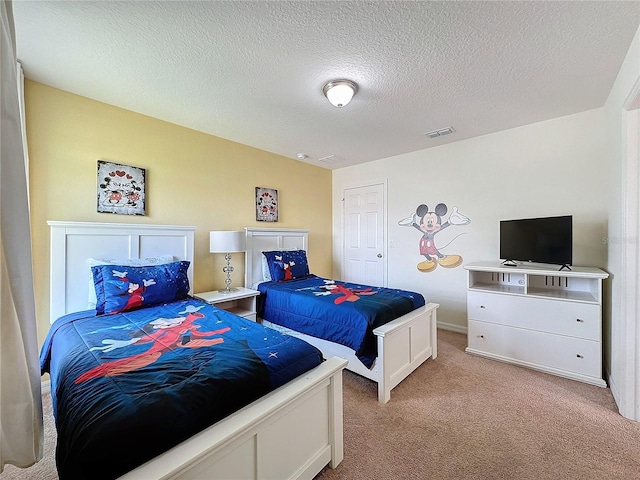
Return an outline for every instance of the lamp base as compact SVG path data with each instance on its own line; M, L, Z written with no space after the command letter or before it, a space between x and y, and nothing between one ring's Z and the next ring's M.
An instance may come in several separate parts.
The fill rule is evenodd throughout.
M230 275L235 269L230 265L230 261L231 257L230 253L226 253L225 258L227 263L223 270L226 274L226 278L225 282L226 288L218 290L218 292L224 294L228 294L233 293L238 291L238 289L231 287L231 280Z
M236 292L240 289L236 288L232 287L234 288L224 289L222 289L218 290L219 293L228 294Z

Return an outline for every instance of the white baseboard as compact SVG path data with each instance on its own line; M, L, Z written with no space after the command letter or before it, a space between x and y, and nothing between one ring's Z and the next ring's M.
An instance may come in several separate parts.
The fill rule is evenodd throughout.
M455 324L445 323L438 321L437 324L437 328L458 333L465 334L465 336L468 332L467 327L460 326Z

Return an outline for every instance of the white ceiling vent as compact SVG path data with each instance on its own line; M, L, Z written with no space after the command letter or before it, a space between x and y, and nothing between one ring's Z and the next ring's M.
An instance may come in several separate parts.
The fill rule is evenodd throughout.
M452 127L447 127L445 128L431 131L424 134L430 138L435 138L453 133L456 130Z
M333 164L340 163L345 161L345 159L336 155L331 155L329 156L323 157L318 160L319 162L323 162L329 164Z

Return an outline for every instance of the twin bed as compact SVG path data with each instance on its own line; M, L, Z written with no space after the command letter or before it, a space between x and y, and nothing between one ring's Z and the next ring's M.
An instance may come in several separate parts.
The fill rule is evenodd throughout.
M420 295L398 290L365 287L324 279L303 279L279 283L275 282L265 283L264 252L279 251L306 251L308 247L308 229L246 228L245 286L260 289L262 306L259 312L263 324L304 340L320 349L326 359L335 356L348 360L347 369L376 382L378 387L378 399L380 403L388 402L393 388L429 358L437 358L437 323L436 314L439 304L425 303ZM358 307L366 303L377 303L375 313L358 312L359 316L366 316L370 321L363 341L374 345L365 352L343 335L324 335L316 330L305 328L306 324L318 321L331 322L341 309ZM332 299L336 303L341 303L340 307L323 314L317 314L320 302L330 296L321 294L324 282L338 294ZM298 298L315 296L311 304L301 305L294 302ZM358 299L354 302L337 296L348 295L347 291L355 292ZM390 301L404 303L392 312L387 312ZM415 297L411 303L406 300L408 296L420 296L422 304ZM278 290L287 289L284 294Z
M346 361L334 357L319 364L321 355L303 342L290 340L266 328L189 297L111 314L111 304L102 302L107 314L99 316L87 311L89 292L88 259L155 259L170 255L179 263L189 261L188 269L177 269L181 277L186 275L192 285L194 227L51 222L51 331L40 356L44 372L51 372L51 388L58 439L56 461L61 479L76 478L170 479L179 478L312 478L326 466L336 467L343 459L342 370ZM122 279L147 287L147 297L168 274L129 265L99 266L114 283L104 289L116 288ZM182 296L182 278L175 283L170 275L168 290L177 283L178 296ZM296 368L284 376L292 358ZM232 386L230 376L241 380ZM180 357L188 363L175 364ZM127 301L134 296L127 290ZM232 390L241 396L231 397Z
M352 285L311 276L293 281L264 283L263 251L307 250L308 231L287 229L247 229L246 286L260 288L266 301L260 312L266 326L259 325L191 297L194 227L64 222L51 222L51 329L41 352L42 370L51 374L51 391L58 433L57 460L60 478L312 478L328 464L334 469L343 458L342 417L342 369L346 367L378 383L380 403L388 402L391 389L429 357L436 358L436 304L425 304L422 296L407 291L400 295L400 306L371 321L357 341L337 343L306 334L304 327L281 325L283 319L308 314L295 309L273 316L283 305L268 305L279 296L272 288L294 286L293 293L282 293L285 304L298 293L361 311L370 298L383 305L392 305L386 289L353 290ZM95 287L96 307L87 311L89 292ZM308 284L294 287L302 279ZM389 313L400 318L389 321Z

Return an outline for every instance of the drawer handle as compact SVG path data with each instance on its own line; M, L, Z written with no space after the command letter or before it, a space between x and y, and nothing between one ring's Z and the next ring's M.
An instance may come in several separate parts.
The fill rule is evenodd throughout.
M485 309L485 306L484 305L480 305L481 310L482 309Z
M578 356L576 357L581 359L584 358L583 355L579 354L575 355Z
M478 338L484 338L484 335L478 335Z
M584 320L583 319L577 318L576 321L580 323L584 323Z

